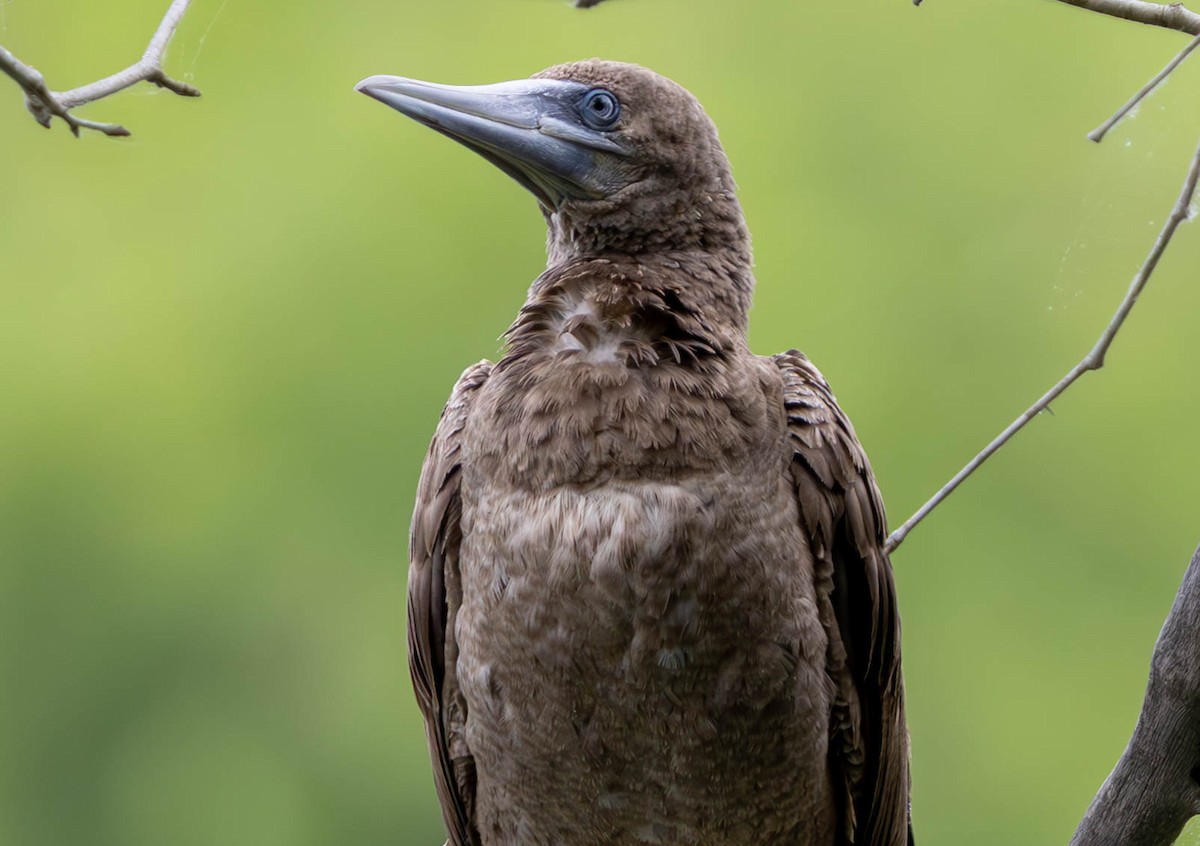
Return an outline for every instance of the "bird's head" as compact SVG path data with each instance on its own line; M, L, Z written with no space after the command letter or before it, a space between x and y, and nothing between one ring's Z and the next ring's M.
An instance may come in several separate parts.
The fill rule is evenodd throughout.
M697 100L681 86L641 66L598 60L590 60L551 67L529 79L478 86L449 86L390 76L372 76L359 83L357 89L474 150L527 188L536 197L549 223L551 260L616 252L725 251L749 264L749 242L728 161L714 125Z

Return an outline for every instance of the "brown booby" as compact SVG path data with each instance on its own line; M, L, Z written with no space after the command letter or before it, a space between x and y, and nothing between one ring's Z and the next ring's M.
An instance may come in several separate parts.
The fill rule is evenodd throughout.
M411 672L426 725L437 790L452 846L904 846L909 840L909 769L900 657L900 629L881 498L863 449L820 372L798 351L763 358L750 352L745 338L753 285L750 240L717 130L696 99L676 83L639 66L594 60L553 67L527 80L464 88L375 75L357 89L478 152L535 194L548 225L548 269L533 282L497 363L481 362L465 370L443 411L420 477L411 531L408 625Z

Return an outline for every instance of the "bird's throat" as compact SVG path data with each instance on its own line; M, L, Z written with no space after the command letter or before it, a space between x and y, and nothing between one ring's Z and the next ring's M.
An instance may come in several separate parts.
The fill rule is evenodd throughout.
M709 256L702 261L687 253L660 254L635 257L598 257L551 266L531 287L527 301L506 334L510 352L504 358L549 357L557 361L632 368L700 366L745 347L745 330L753 283L752 275L733 261L724 266Z

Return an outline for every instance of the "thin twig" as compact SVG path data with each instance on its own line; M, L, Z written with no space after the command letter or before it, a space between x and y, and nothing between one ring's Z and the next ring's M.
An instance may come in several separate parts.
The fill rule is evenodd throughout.
M1182 3L1163 4L1133 0L1058 0L1064 3L1092 11L1149 25L1158 26L1183 32L1193 35L1200 35L1200 15L1185 8Z
M1102 368L1109 348L1149 280L1179 225L1189 218L1189 209L1200 174L1200 146L1194 155L1181 191L1149 254L1133 279L1126 295L1106 328L1089 353L1056 384L1006 428L911 517L888 537L886 547L889 552L895 550L915 526L919 523L985 461L1085 373Z
M1126 103L1103 124L1089 133L1087 137L1091 140L1098 143L1103 140L1104 136L1127 114L1131 111L1163 81L1171 74L1174 70L1200 43L1200 36L1196 36L1181 52L1149 82L1144 86Z
M78 137L80 128L92 129L110 136L126 136L130 134L123 126L86 120L72 115L71 109L104 98L145 80L182 96L200 96L200 91L190 85L169 77L162 66L167 45L192 0L173 0L139 61L116 73L97 81L63 92L50 91L41 73L17 59L12 53L0 46L0 69L20 85L25 92L27 107L38 123L48 128L54 116L67 123L73 134Z

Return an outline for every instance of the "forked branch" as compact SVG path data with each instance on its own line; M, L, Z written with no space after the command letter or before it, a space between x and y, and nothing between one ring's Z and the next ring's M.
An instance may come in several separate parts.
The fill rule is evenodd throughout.
M112 136L129 136L129 131L119 124L103 123L76 117L71 110L77 107L109 96L145 80L182 96L200 96L200 90L166 75L162 65L166 49L191 0L173 0L140 59L128 67L100 80L63 92L50 91L40 71L22 62L0 45L0 69L14 80L25 92L26 106L39 124L48 128L54 116L62 119L78 138L80 128L91 129Z

